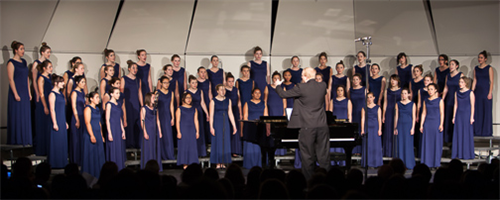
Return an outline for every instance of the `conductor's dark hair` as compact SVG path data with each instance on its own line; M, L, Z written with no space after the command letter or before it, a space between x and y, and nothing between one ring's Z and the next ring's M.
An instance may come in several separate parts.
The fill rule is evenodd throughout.
M231 72L228 72L226 75L226 81L230 79L228 78L233 78L234 80L234 77Z
M46 42L42 42L40 49L40 54L41 54L47 50L47 49L51 49L47 44Z
M183 93L181 100L183 105L186 104L186 105L190 105L192 104L187 104L185 100L188 95L192 97L192 95L191 94L186 92L187 93Z
M52 61L46 60L41 63L42 64L37 65L37 70L42 73L43 73L45 68L46 68L53 63L50 62Z
M58 75L54 73L51 78L53 85L54 87L57 83L61 82L65 82L64 81L63 77Z
M281 78L281 74L277 71L275 71L274 73L273 71L272 78L275 76L279 76L280 80Z
M240 71L243 71L243 69L249 69L250 71L250 67L247 65L243 65L242 67L241 65Z
M85 79L86 78L82 75L78 75L80 76L75 76L74 79L75 83L77 84L81 82L81 81Z
M318 57L318 59L321 59L321 57L325 57L326 60L328 60L328 57L326 52L321 52Z
M401 84L400 79L400 77L396 74L392 74L394 75L391 75L390 79L391 79L395 80L399 83L397 84L399 88Z
M112 53L113 53L115 52L111 49L109 49L105 48L103 52L105 55L105 57L107 57Z
M164 70L162 71L166 71L168 68L169 67L174 67L170 64L165 64L167 65L164 65L162 69Z
M480 52L479 55L483 55L485 59L486 58L487 60L488 57L487 52L488 51L484 50Z
M116 77L112 77L108 82L109 85L111 86L115 84L116 82L120 81L120 78Z
M459 61L458 61L454 59L449 62L454 62L457 66L457 70L460 66Z
M145 95L144 104L150 106L151 106L153 102L151 102L151 98L154 93L152 92L150 92Z
M172 62L175 58L179 58L180 60L180 56L177 54L175 54L171 56L171 60Z
M407 61L407 55L403 52L402 52L398 54L397 57L397 62L399 65L400 62L400 60L404 55L405 59L405 63L408 64Z
M19 48L25 44L22 43L17 41L13 41L11 44L11 47L13 51L13 54L15 54L18 49L19 51Z
M438 58L443 58L445 62L446 66L447 65L449 61L449 57L445 54L440 54Z
M137 56L141 55L139 54L143 52L147 53L145 49L138 49L136 52Z
M218 58L218 56L216 55L212 55L210 59L210 61L213 61L214 58Z
M262 48L258 46L257 45L254 49L254 55L257 51L261 51L262 53Z

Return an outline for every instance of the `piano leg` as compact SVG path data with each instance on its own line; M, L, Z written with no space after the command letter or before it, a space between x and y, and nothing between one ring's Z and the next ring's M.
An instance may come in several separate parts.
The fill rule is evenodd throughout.
M352 152L353 146L352 146L348 145L350 146L345 146L343 147L345 152L346 158L346 163L345 168L346 166L347 171L350 170L352 161Z
M268 168L271 169L275 168L275 154L276 148L272 147L261 147L262 163L263 170Z

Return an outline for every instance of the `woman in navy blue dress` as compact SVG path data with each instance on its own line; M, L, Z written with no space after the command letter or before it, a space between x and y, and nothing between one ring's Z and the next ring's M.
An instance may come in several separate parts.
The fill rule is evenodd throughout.
M217 96L217 92L215 88L216 85L221 84L226 85L225 80L226 80L224 70L218 67L219 63L219 58L215 55L214 54L211 58L211 62L212 66L209 70L207 70L209 81L210 81L212 96L213 97Z
M397 138L397 157L401 159L405 164L407 169L411 169L415 166L414 145L413 137L415 132L415 125L416 107L414 103L409 98L410 93L408 88L403 88L401 92L401 101L397 102L395 106L394 129L394 134Z
M454 131L452 145L452 153L451 158L466 159L475 159L474 150L474 130L473 126L474 120L474 105L475 97L473 92L469 89L470 79L465 77L461 77L459 83L460 90L456 92L454 110L454 115L453 120L454 126Z
M369 77L369 83L368 90L373 93L375 99L374 100L375 104L379 106L381 106L382 101L384 93L386 86L386 78L380 75L379 74L380 70L380 66L376 63L375 63L370 67L372 76Z
M47 158L48 162L51 164L52 168L64 168L68 163L68 145L67 141L68 141L67 133L68 125L66 122L65 110L66 108L65 103L64 96L61 91L64 87L63 78L57 75L53 74L52 77L52 82L54 86L48 98L49 102L51 119L51 125L50 140L49 144L58 144L56 145L50 145L50 146Z
M126 119L126 113L125 97L124 93L120 91L120 94L118 100L117 98L117 103L118 105L121 109L120 118L122 119L121 123L123 123L125 129ZM121 79L116 77L114 77L108 82L111 86L111 88L115 87L116 88L121 88ZM122 139L124 140L121 140L121 144L123 155L122 153L123 159L125 162L126 160L126 153L125 155L126 149L126 139ZM105 95L103 101L102 99L102 103L106 105L107 103L111 98L109 91ZM127 133L124 130L123 133ZM106 116L103 117L106 119Z
M400 78L400 87L403 88L408 88L411 80L413 78L412 69L413 65L408 63L407 56L404 52L402 52L397 55L397 61L399 65L396 68L395 74L399 76Z
M441 96L444 88L445 88L445 82L446 78L450 72L449 66L448 65L449 59L447 55L443 54L442 54L438 56L438 61L439 65L440 66L435 69L433 83L437 84L438 86L439 92L439 96Z
M259 88L255 88L252 92L252 99L245 103L243 110L244 115L243 116L243 120L255 120L260 118L260 116L266 116L268 115L266 103L261 99L261 92ZM243 167L247 169L251 169L252 167L257 166L262 167L262 159L261 150L259 145L250 141L243 141L243 153L244 157L243 162ZM242 130L245 130L241 134L241 138L245 134L249 134L243 126Z
M182 100L183 104L177 109L176 114L176 124L177 132L178 146L177 165L183 165L184 170L190 164L195 163L199 163L197 145L197 139L199 138L198 113L197 109L191 105L192 103L192 95L189 93L184 93L182 96Z
M283 76L284 80L282 84L282 87L283 85L285 91L293 89L293 88L295 85L291 80L292 76L290 70L287 70L283 72ZM293 108L294 98L287 98L286 101L286 108Z
M321 73L323 76L323 81L326 85L327 83L327 90L331 89L330 88L330 84L329 86L330 80L330 78L333 74L333 69L329 66L327 66L328 58L326 52L321 52L319 55L319 66L315 68L315 69L317 73Z
M242 118L242 110L240 100L240 95L238 90L235 86L234 88L235 83L235 79L233 75L229 72L226 77L226 82L227 84L225 88L225 95L231 102L231 109L233 116L233 118L236 124L235 129L232 128L231 132L237 131L236 132L235 134L231 134L231 150L232 156L242 155L242 143L240 135L240 122Z
M337 74L332 76L331 77L329 85L330 85L330 99L336 99L337 92L336 91L336 90L339 85L343 85L345 87L345 91L349 91L351 86L350 79L349 77L343 74L345 67L342 60L336 64L336 68Z
M179 87L178 84L177 80L174 79L173 74L174 73L173 66L170 64L168 64L163 67L164 75L163 75L158 79L157 86L157 90L163 89L162 88L162 84L161 79L164 77L168 77L170 82L169 85L168 90L171 92L173 92L174 98L173 100L174 104L174 111L177 107L177 103L179 99L179 95L181 94L175 93L179 91L178 88Z
M203 93L203 99L206 107L209 108L209 104L211 99L212 99L212 93L211 84L208 78L207 70L202 66L200 66L197 70L198 77L197 78L198 83L198 87ZM205 143L210 145L211 141L211 137L209 123L210 122L206 121L202 124L200 124L200 129L203 129L204 135L201 135L201 137L204 137ZM204 113L204 115L209 115L209 113Z
M302 80L302 73L303 69L299 67L300 63L300 60L298 56L292 56L291 61L292 66L288 69L285 71L289 71L291 75L291 80L290 80L294 85L301 82Z
M170 82L170 78L165 76L160 79L161 81L161 89L159 89L157 93L158 97L158 110L159 120L163 137L161 139L161 156L162 160L175 160L174 153L173 135L174 117L174 98L173 91L168 90Z
M114 68L112 65L107 65L103 67L105 74L105 76L101 79L100 84L100 88L101 100L109 90L111 86L111 85L107 83L113 78L115 73ZM105 108L106 105L105 104L101 106L104 108Z
M346 96L347 96L346 89L344 85L338 85L335 89L337 94L335 99L330 100L330 110L334 116L338 119L344 119L351 124L352 120L352 110L353 106L351 102ZM336 148L330 148L330 152L336 152L345 153L344 149L342 147L338 147ZM345 166L345 161L332 161L332 165L338 165Z
M124 142L126 139L122 116L122 106L118 99L122 98L120 90L116 87L111 87L106 96L110 96L110 100L106 104L105 116L107 131L108 135L106 141L106 161L114 162L118 166L118 170L125 168L125 160L126 154L124 146Z
M38 80L40 76L44 71L38 67L41 64L46 60L50 59L51 52L51 48L48 46L46 42L43 42L40 47L40 57L36 60L33 63L31 73L32 82L34 91L36 96L35 97L35 102L36 104L41 103L40 95L38 84ZM36 139L35 141L35 145L37 143ZM46 97L48 96L47 94Z
M156 112L153 104L156 98L154 93L150 92L145 95L145 100L144 105L141 109L141 114L140 112L141 120L141 132L143 137L143 141L141 149L141 169L144 169L146 167L146 163L151 160L156 160L159 165L159 170L163 171L161 159L161 151L162 147L160 141L162 137L162 131L159 120L159 116Z
M361 122L361 111L362 109L365 105L366 100L365 96L367 92L366 88L365 87L361 85L361 75L359 74L355 74L352 81L353 83L352 87L349 92L349 96L352 103L352 122L360 124ZM353 150L354 155L355 154L360 154L362 151L361 145L357 145ZM361 132L360 130L357 131Z
M444 136L444 143L451 143L453 135L453 125L452 121L455 101L455 94L459 89L459 83L460 77L464 76L462 72L458 72L459 62L455 60L451 60L449 66L450 72L447 77L445 83L445 87L443 91L443 95L442 98L445 103L445 115L444 132L443 130Z
M373 93L369 92L367 95L367 118L365 118L365 108L363 108L361 114L362 118L361 123L361 135L368 134L367 137L368 142L367 147L367 157L366 155L367 162L363 161L364 156L362 157L362 161L361 166L365 166L365 162L369 167L378 167L383 165L382 144L381 140L382 130L382 116L380 107L375 102L375 98ZM367 126L367 130L365 133L365 126Z
M418 94L421 89L425 86L424 82L425 82L423 75L422 77L423 69L422 65L417 65L413 67L413 72L414 78L411 80L409 89L410 93L410 98L414 104L416 106L417 106L419 102L419 98ZM421 134L418 128L416 128L414 134L414 146L416 149L417 154L420 149L420 145L421 137L420 139ZM417 112L415 120L416 122L416 127L419 127L418 118L419 112Z
M192 98L191 106L192 105L197 111L198 115L198 124L204 124L209 118L208 111L205 103L203 97L203 92L199 89L198 88L198 82L196 77L190 74L189 79L189 87L186 91L186 93L190 93ZM203 137L198 137L197 142L198 156L203 157L207 155L207 151L206 147L205 138ZM199 136L203 136L205 135L204 130L205 129L199 128L197 132L201 135Z
M174 94L178 94L179 97L176 97L176 102L173 107L177 108L180 104L180 100L179 98L183 92L187 89L187 76L184 68L180 67L180 64L181 60L179 55L175 54L171 57L171 61L173 65L173 72L172 76L174 81L176 81L178 85L177 87L177 91L174 91Z
M232 101L230 98L226 98L226 89L223 84L218 84L215 88L218 95L213 98L210 103L210 130L212 137L210 160L211 163L217 163L216 169L225 168L224 164L231 163L231 159L232 135L234 135L238 132L238 128L236 127L235 118L234 120ZM229 74L232 78L232 83L234 86L234 77ZM230 123L232 128L230 130ZM237 90L233 88L235 92Z
M9 80L9 84L7 121L7 144L29 145L33 145L32 138L31 111L31 106L30 102L32 98L31 95L28 77L29 75L29 70L26 61L22 57L25 51L22 43L13 40L11 47L13 48L14 57L7 62L7 72Z
M36 82L38 82L37 86L39 87L38 92L39 90L40 100L36 104L35 123L36 127L35 150L35 154L39 156L43 156L47 155L49 151L50 141L50 133L52 128L50 122L49 104L48 97L53 87L51 76L53 69L53 65L48 59L37 65L38 69L41 73Z
M123 94L124 92L126 112L124 115L124 124L126 136L126 148L140 148L142 138L139 133L141 129L140 127L139 118L140 118L139 113L140 108L143 104L143 101L141 87L141 83L140 79L136 76L137 72L137 65L133 61L129 60L127 62L128 66L129 74L122 76L121 81L120 89Z
M266 102L269 114L269 116L286 116L285 109L286 111L287 104L286 99L280 97L276 91L276 81L282 80L281 79L281 75L276 71L275 70L272 77L272 81L273 83L268 85L265 90L264 95L265 95L264 100ZM286 153L286 149L284 148L279 148L281 149L276 149L275 155L285 155Z
M421 119L421 123L420 130L422 134L422 142L421 163L426 164L430 168L435 168L440 166L443 144L443 134L444 112L444 103L442 99L438 95L438 86L432 83L427 86L429 96L430 97L424 100L423 109Z
M474 136L492 136L493 132L492 121L492 114L493 110L492 105L492 94L494 83L494 73L493 69L490 65L486 64L487 58L487 51L483 51L479 53L478 58L479 65L474 68L474 79L472 89L476 96L475 106L475 110L474 115L475 115Z
M105 70L106 72L105 66L109 65L112 66L113 66L114 72L114 73L112 76L112 77L121 78L122 74L121 73L121 69L119 64L115 62L116 60L115 52L111 49L107 49L106 47L103 52L106 58L106 60L107 62L102 65L100 71L100 77L101 79L107 76ZM106 91L107 93L107 90Z
M315 81L318 82L322 82L326 84L323 80L324 79L323 74L317 72L315 76ZM326 95L325 93L325 110L329 109L328 108L327 106L328 106L326 102L330 102L330 98L328 93L328 91Z
M425 99L429 98L427 87L429 84L433 83L433 77L429 72L423 79L424 87L421 88L418 92L418 96L416 120L416 127L420 127L421 123L420 124L421 120L420 119L422 115L423 108L423 104L425 100ZM414 130L416 131L414 135L414 144L416 144L416 153L415 157L419 158L421 157L422 141L422 134L419 128L418 130Z
M101 115L99 107L97 105L100 101L99 94L95 91L88 94L89 105L85 106L84 113L85 127L83 135L83 151L81 171L88 173L96 178L99 178L101 169L105 162L104 142L105 142L101 127Z
M142 84L141 90L142 94L146 94L154 90L151 88L153 88L151 74L151 66L150 64L146 62L147 57L147 53L145 49L140 49L136 51L136 53L138 57L138 62L136 63L138 71L136 76L139 78Z
M72 91L67 91L67 85L69 81L74 75L76 72L77 63L82 63L82 59L80 57L76 56L69 61L71 68L71 69L64 72L63 76L64 82L66 85L66 86L63 90L63 95L64 95L66 99L65 98L68 107L67 108L69 112L71 112L71 106L70 99L65 95L69 95ZM85 90L85 94L88 94L88 90L86 86ZM70 113L68 113L67 113L69 117L71 117ZM68 122L70 119L71 118L68 118ZM83 76L85 76L84 73Z
M74 78L77 76L82 76L86 77L84 75L85 68L83 63L75 63L74 68L74 72L73 76L70 76L66 84L65 94L64 94L66 98L66 101L68 101L69 108L71 109L71 99L69 98L71 95L71 94L76 87L76 84ZM87 91L85 91L87 87L85 87L84 90L85 94L87 94Z
M382 118L382 123L384 123L383 133L382 140L383 151L383 155L387 157L391 157L395 156L394 152L393 143L393 134L394 122L395 108L394 110L395 105L401 98L401 92L399 76L394 74L390 78L390 87L385 91L384 98L384 106Z
M236 88L238 88L240 95L240 99L241 105L245 106L245 103L252 99L252 92L255 87L255 82L250 77L250 67L245 65L240 68L240 72L243 76L237 80L236 84Z
M367 72L369 70L370 64L369 66L366 62L366 53L363 51L359 51L356 56L358 61L358 65L355 65L353 70L352 71L352 76L357 73L361 75L361 84L362 86L366 86L366 82Z
M270 69L268 64L266 61L262 60L262 56L263 54L262 49L258 46L254 48L254 60L249 61L247 65L250 67L250 78L255 81L255 83L254 87L258 88L263 92L267 86L270 80ZM259 97L263 100L264 96Z
M86 81L85 77L81 76L76 76L74 79L76 87L71 94L71 100L72 116L70 125L69 144L68 143L69 149L69 159L70 163L75 163L81 166L82 162L82 154L83 156L82 148L83 150L82 142L84 130L84 110L86 102L85 99L84 89L86 86Z

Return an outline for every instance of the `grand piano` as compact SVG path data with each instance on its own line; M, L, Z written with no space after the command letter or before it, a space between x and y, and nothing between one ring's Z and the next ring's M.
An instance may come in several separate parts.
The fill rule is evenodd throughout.
M275 161L274 154L276 148L299 148L298 137L299 129L293 129L287 128L288 121L286 116L261 116L259 120L251 120L245 121L244 130L244 135L243 140L256 143L261 147L262 159L262 165L263 167L267 166L266 162L269 163L269 167L273 169ZM337 120L333 118L331 112L327 112L328 120L328 124L330 135L330 147L341 147L345 150L346 168L350 170L352 158L352 149L357 145L361 145L361 137L359 136L357 123L348 123L343 120ZM266 137L266 133L270 128L270 135ZM269 160L265 160L267 154Z

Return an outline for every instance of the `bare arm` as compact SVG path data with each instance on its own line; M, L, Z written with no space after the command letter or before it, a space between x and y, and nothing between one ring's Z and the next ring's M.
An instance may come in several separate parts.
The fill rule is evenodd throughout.
M427 112L426 108L426 104L427 103L423 102L423 107L421 119L420 128L421 133L424 134L423 127L424 125Z
M38 81L38 69L37 71L38 62L34 62L32 66L32 80L34 89L36 96L36 101L37 103L40 99L40 95L41 96L39 92Z
M176 122L177 136L178 139L181 139L182 135L180 129L180 119L181 115L180 112L180 108L181 107L177 108L176 113L176 119L175 117Z
M455 93L454 105L453 108L454 106L453 110L453 114L452 123L455 124L455 121L457 108L458 104L457 106L457 93Z
M204 101L204 98L203 91L200 90L201 100L201 104L200 102L203 111L205 112L207 116L206 116L208 120L209 116L209 113L206 107L206 105ZM200 114L202 114L201 112Z
M332 112L333 112L333 106L334 108L333 102L333 98L332 101L331 99L329 103L330 107L329 105L329 111Z
M122 77L120 83L121 83L120 86L119 90L120 88L120 92L124 93L125 83L125 81L123 77Z
M352 121L352 103L349 99L348 102L348 110L347 108L348 112L348 122L351 123Z
M397 127L398 123L399 112L398 105L396 102L395 109L394 124L393 131L394 135L398 135Z
M112 133L111 129L110 118L111 108L111 104L105 104L104 108L105 107L106 107L105 112L105 116L107 128L108 134L108 139L109 141L113 141Z
M68 73L65 72L63 75L63 79L65 84L68 83L69 78ZM63 95L66 95L66 91L67 93L66 88L67 87L63 87L63 91L62 89Z
M415 128L416 120L415 121L416 113L416 107L414 103L412 106L412 122L411 135L414 135L415 131L414 132Z
M243 120L248 120L248 103L244 103L246 104L243 106ZM240 132L240 137L243 137L243 131ZM245 130L243 128L243 124L245 123L242 123L242 124L241 130Z
M286 113L287 103L286 99L283 99L283 116L286 116Z
M170 109L171 117L171 124L172 126L176 125L174 123L175 116L174 107L174 95L171 95ZM172 90L171 92L173 92Z
M268 98L269 90L268 92L268 88L267 85L264 91L264 101L267 107Z
M15 69L13 64L12 62L8 62L7 67L7 71L8 75L9 83L11 90L13 93L16 100L17 101L21 101L21 99L19 95L18 94L16 86L14 79L14 73Z
M414 95L412 91L412 81L410 81L409 86L409 91L410 95L409 93L409 99L412 100L413 99L413 95Z
M142 84L140 80L139 82L139 86L138 93L140 105L142 108L143 104L143 99L142 88Z
M211 100L209 105L210 113L209 112L210 120L209 122L210 126L210 131L213 136L215 136L215 131L213 126L214 114L214 100Z
M490 85L489 92L487 98L489 100L493 99L492 98L492 94L494 83L494 74L493 69L491 66L489 69L489 73Z
M364 135L364 132L365 128L364 130L365 120L365 110L366 109L362 108L361 113L361 135Z
M378 136L381 136L382 134L382 124L381 115L382 111L381 110L379 106L377 113L378 117L377 115L379 127L378 132Z
M185 70L184 72L184 84L183 82L184 87L182 88L187 89L188 88L187 85L187 76ZM181 92L180 90L179 94Z
M149 70L148 79L149 88L152 93L153 89L151 74L152 72L151 71L153 70Z
M419 115L421 107L421 100L422 102L421 98L421 94L419 89L418 94L417 109L417 111L416 122L420 122L419 121L420 116Z
M79 120L77 107L76 103L77 99L77 95L76 91L73 91L71 94L71 100L70 98L71 103L71 107L73 112L73 115L76 121L75 127L79 128L80 124Z
M180 101L180 95L181 91L179 91L178 82L179 81L175 81L175 86L176 84L175 88L175 92L174 92L176 100L177 106L178 108L180 105L179 99Z
M103 78L100 83L100 88L99 88L101 96L100 95L101 99L103 99L105 94L106 94L105 87L106 89L106 82Z
M35 82L38 82L37 86L39 87L38 92L39 90L40 97L39 95L41 101L44 108L44 112L46 116L47 115L49 114L49 110L48 101L47 103L44 95L45 95L44 87L45 81L42 77Z
M470 95L470 100L471 110L470 123L473 124L474 122L475 106L475 96L473 92L471 90Z
M437 72L435 69L434 73L433 82L434 84L438 84L437 76Z
M385 118L387 107L387 102L388 104L387 99L387 91L388 90L384 91L384 101L383 112L382 119L382 123L385 123Z
M159 120L159 116L157 113L156 118L156 123L159 136L159 138L162 138L163 134L162 136L162 132L161 125Z
M266 62L267 67L266 70L267 73L266 78L268 84L270 84L271 83L270 72L269 62Z
M195 125L196 135L196 139L198 139L200 137L199 132L199 121L197 120L198 118L198 112L195 108L194 120L193 120Z
M474 91L475 91L477 80L476 75L476 71L474 68L473 73L473 80L471 90Z
M99 80L103 79L106 75L105 74L105 70L104 69L106 65L105 63L104 65L100 67L99 74Z
M445 100L448 90L447 82L447 78L446 76L444 91L443 89L442 99Z
M104 94L102 98L102 103L103 111L107 110L106 109L106 105L109 100L110 100L110 96L105 94Z
M123 114L123 126L126 127L127 127L128 123L127 125L127 115L126 108L125 103L126 105L126 100L123 100L122 108Z
M231 134L235 135L238 130L236 126L235 120L234 117L232 110L231 100L230 102L229 100L228 115L229 119L233 127L233 133Z
M87 131L90 137L92 143L96 143L96 139L94 134L93 131L91 123L91 109L90 107L86 107L84 110L84 118Z
M68 97L69 97L72 91L73 85L73 80L71 79L70 78L66 86L66 93L64 95L66 101L68 101Z
M147 133L147 129L145 127L145 119L146 111L144 107L142 107L140 111L140 118L141 130L143 131L143 135L144 139L149 140L149 134Z
M439 104L440 114L440 122L439 131L441 132L443 131L444 115L444 100L441 100Z
M385 96L382 95L384 95L384 91L386 91L386 78L384 77L383 76L381 86L381 90L379 96L377 104L378 105L380 106L382 101L381 99Z
M242 116L242 107L241 103L240 94L239 90L237 90L238 98L238 103L237 101L238 106L239 116L236 116L240 118L237 120L241 120Z

